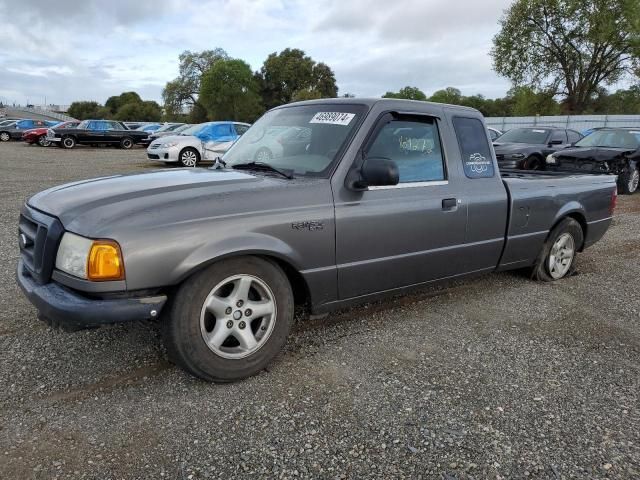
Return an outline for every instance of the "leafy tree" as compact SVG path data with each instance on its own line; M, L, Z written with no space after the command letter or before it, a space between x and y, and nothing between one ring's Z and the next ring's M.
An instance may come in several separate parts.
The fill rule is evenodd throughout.
M188 106L193 110L198 103L198 97L200 90L200 84L203 74L211 68L217 61L230 59L227 54L222 48L214 48L216 49L199 52L184 51L179 57L179 76L175 79L167 83L162 93L163 100L166 112L170 115L180 115ZM205 110L200 106L194 114L197 117Z
M457 105L461 104L462 100L462 94L460 90L452 87L448 87L445 89L437 91L430 97L429 96L429 101L450 104Z
M90 119L102 118L100 115L100 111L102 107L98 102L92 101L77 101L72 103L71 103L68 109L68 115L74 118L79 120Z
M514 87L508 92L507 96L513 98L513 103L511 115L516 116L549 115L558 115L562 112L560 106L553 97L553 93L549 92L538 92L530 87Z
M564 96L564 109L570 113L582 113L596 93L599 86L612 84L624 77L640 65L640 10L636 0L515 0L500 21L501 31L494 37L492 53L495 72L509 79L517 86L527 86Z
M383 98L388 98L405 99L426 101L427 99L426 95L419 89L417 87L405 86L397 92L393 92L387 91L383 96Z
M141 103L142 101L141 97L135 92L124 92L117 96L113 96L109 97L105 103L105 107L110 111L112 115L116 115L121 107L127 104L134 103Z
M287 48L278 54L274 52L268 56L257 76L261 85L261 91L264 104L267 109L290 102L298 98L317 98L336 97L338 91L333 71L325 63L317 63L302 50Z
M250 67L246 62L236 59L226 59L215 62L207 72L202 76L199 99L200 104L205 108L210 118L216 120L231 120L253 122L264 110L261 102L261 98L258 92L258 87Z
M151 121L156 122L161 120L162 116L162 110L156 101L143 101L132 101L119 107L115 116L115 119L122 121Z

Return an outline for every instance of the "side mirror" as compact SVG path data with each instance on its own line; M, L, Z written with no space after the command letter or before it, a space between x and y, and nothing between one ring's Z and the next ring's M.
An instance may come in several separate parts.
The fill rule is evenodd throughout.
M399 172L396 163L390 159L382 157L370 157L365 160L362 167L359 171L355 170L351 172L347 179L347 187L354 190L365 190L371 186L391 186L399 184Z

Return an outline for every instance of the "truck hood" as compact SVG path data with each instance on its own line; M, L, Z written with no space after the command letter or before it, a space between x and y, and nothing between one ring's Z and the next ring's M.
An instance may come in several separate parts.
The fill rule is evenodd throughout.
M233 208L233 202L225 202L234 194L273 186L280 187L289 180L228 170L184 169L172 169L140 174L120 175L86 180L54 187L36 194L27 201L30 206L47 214L55 216L62 222L66 229L82 235L97 237L104 235L122 223L141 225L150 221L159 224L176 220L169 217L179 209L176 216L182 220L212 215L224 205L230 212ZM254 209L260 202L251 205Z

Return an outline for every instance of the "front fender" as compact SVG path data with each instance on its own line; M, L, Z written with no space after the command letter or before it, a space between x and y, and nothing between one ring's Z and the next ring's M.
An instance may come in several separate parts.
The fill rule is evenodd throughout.
M172 277L178 280L174 283L179 283L197 271L211 264L231 256L244 255L265 255L277 258L289 264L300 273L302 269L303 262L301 253L295 250L285 242L273 236L255 232L237 236L228 237L219 242L214 242L201 246L193 251L180 263L175 268Z

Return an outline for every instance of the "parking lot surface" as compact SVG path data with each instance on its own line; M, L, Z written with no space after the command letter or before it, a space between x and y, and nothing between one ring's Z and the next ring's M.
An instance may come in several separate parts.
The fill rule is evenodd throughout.
M110 148L47 149L14 142L0 145L0 281L0 478L160 478L183 479L218 478L437 478L441 479L528 478L640 478L640 194L620 198L613 226L602 241L578 257L578 275L552 284L535 283L519 272L495 274L455 283L449 290L436 289L344 311L319 319L299 319L284 352L263 373L237 384L215 385L199 381L167 362L157 326L152 323L129 324L69 334L49 329L19 292L13 276L18 256L17 224L20 207L29 195L56 184L97 176L149 171L152 167L141 148L126 151Z

